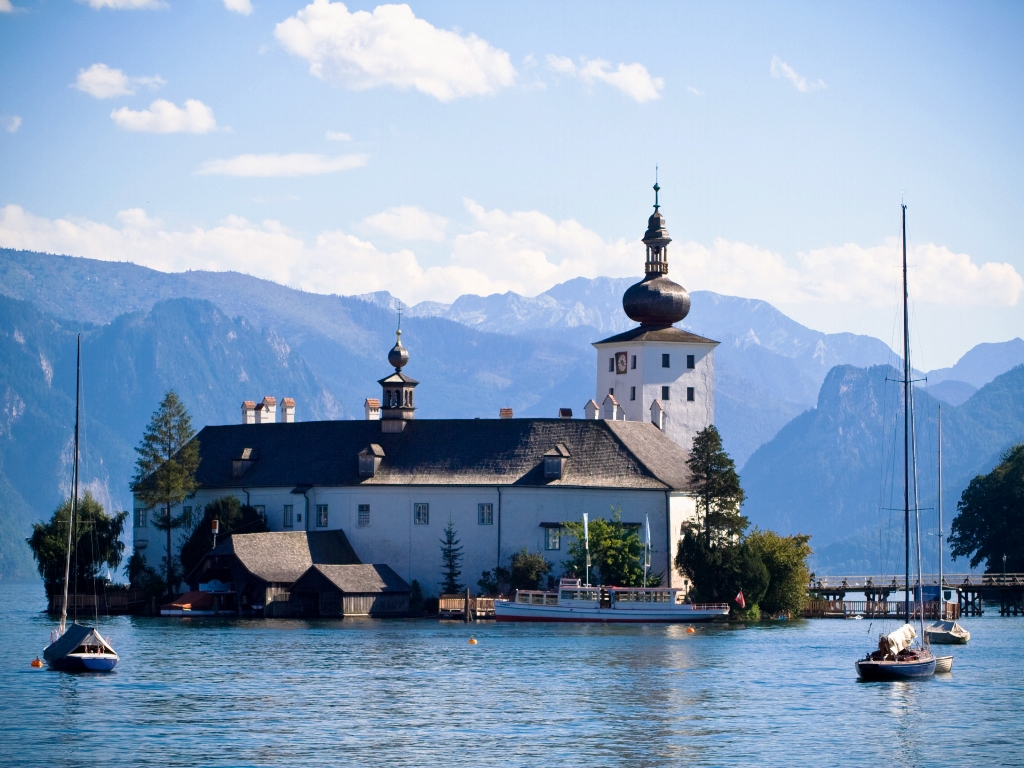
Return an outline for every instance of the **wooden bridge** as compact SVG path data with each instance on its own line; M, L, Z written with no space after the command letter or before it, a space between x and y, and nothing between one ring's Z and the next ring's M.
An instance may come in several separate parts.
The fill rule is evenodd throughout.
M1000 601L1000 616L1024 616L1024 574L1018 573L996 574L962 574L943 574L942 589L957 593L956 601L961 615L980 616L983 612L983 600ZM889 599L905 591L906 581L900 577L869 575L852 576L814 576L808 586L808 592L812 601L822 601L843 602L847 593L864 593L866 603L894 602ZM938 574L925 574L921 580L925 587L939 587ZM910 584L912 596L919 583L915 577ZM896 599L895 604L903 606L903 602Z

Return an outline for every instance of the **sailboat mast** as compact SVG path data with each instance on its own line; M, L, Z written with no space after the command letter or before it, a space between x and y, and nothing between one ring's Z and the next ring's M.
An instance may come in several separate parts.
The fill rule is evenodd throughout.
M942 507L942 437L941 404L938 408L938 532L939 558L938 566L939 582L939 599L940 615L939 620L945 621L945 614L943 592L943 530Z
M909 491L910 461L909 450L910 414L910 355L906 243L906 205L901 203L902 215L902 270L903 292L904 368L904 461L905 545L905 623L910 624L910 537L909 524L910 514Z
M915 599L916 607L918 613L921 642L927 644L927 637L924 631L924 601L920 517L916 439L916 411L914 407L914 397L913 392L911 388L911 449L914 489L914 515L915 525L917 565L917 588L919 592L919 597Z
M61 618L59 626L59 634L63 635L66 625L71 553L72 531L72 526L75 515L77 495L77 473L78 469L79 405L80 366L81 356L81 338L79 334L78 339L78 346L76 372L76 413L74 435L74 449L72 487L72 496L67 527L68 531L67 536L66 557L63 590L63 596Z

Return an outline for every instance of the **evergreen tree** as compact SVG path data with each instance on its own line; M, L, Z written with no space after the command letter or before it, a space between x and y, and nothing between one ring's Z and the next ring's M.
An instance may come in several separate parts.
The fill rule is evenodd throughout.
M1017 573L1024 571L1024 444L1017 444L1001 455L1001 463L987 475L975 477L964 491L958 504L958 513L952 524L949 539L951 553L954 558L969 557L972 569L984 561L988 573L1002 572L1004 555L1006 572Z
M690 472L692 489L696 497L696 519L690 523L695 533L703 538L705 546L710 549L737 540L749 524L747 519L740 514L740 507L745 497L733 460L723 448L720 435L715 425L710 425L695 435L687 465Z
M463 547L459 545L460 541L456 537L456 530L450 516L445 531L445 538L440 540L443 565L443 571L444 577L441 588L442 594L453 594L461 592L465 587L458 580L461 575L460 563L461 565Z
M185 522L181 516L173 517L170 509L193 495L198 487L195 476L199 463L199 442L193 439L195 433L191 426L190 418L184 405L173 390L169 390L154 413L136 450L139 455L131 491L151 510L160 507L162 513L154 516L153 523L158 530L165 531L167 536L166 577L167 594L173 594L176 581L172 548L172 530L179 528Z

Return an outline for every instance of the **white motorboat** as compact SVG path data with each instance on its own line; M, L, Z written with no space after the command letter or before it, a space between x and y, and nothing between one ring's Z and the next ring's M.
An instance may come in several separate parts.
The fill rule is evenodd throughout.
M730 609L727 603L696 604L685 601L685 590L681 588L641 588L582 586L580 579L562 579L557 591L518 590L512 600L495 600L495 616L498 621L541 622L662 623L687 623L706 622L727 616Z

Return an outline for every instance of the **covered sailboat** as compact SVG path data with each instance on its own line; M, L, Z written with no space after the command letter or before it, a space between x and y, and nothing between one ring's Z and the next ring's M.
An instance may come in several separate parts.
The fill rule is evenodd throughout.
M79 432L81 368L81 336L78 340L78 359L76 385L76 409L72 485L72 496L67 527L67 542L61 618L58 628L51 634L50 643L44 651L44 658L51 669L62 671L82 671L105 672L113 670L119 659L109 642L105 640L95 628L73 622L70 628L66 626L73 530L77 511L79 463Z
M966 644L970 639L970 632L962 627L957 621L937 621L929 625L926 629L926 634L930 643L939 644Z

